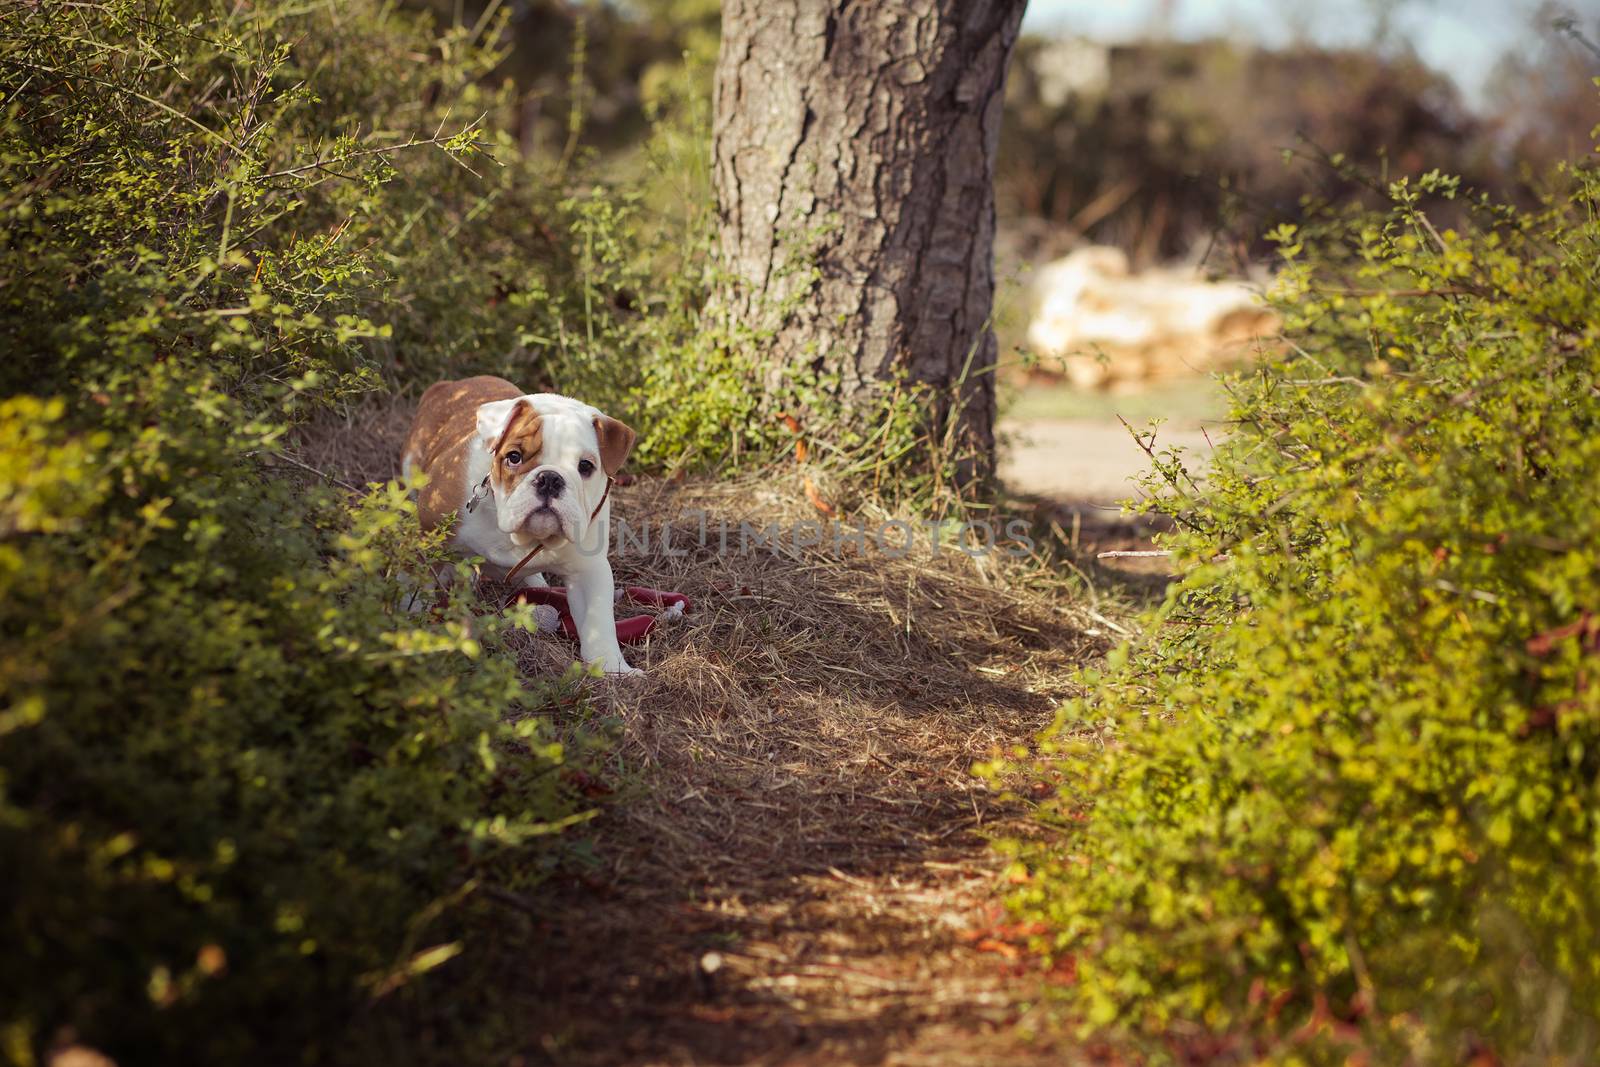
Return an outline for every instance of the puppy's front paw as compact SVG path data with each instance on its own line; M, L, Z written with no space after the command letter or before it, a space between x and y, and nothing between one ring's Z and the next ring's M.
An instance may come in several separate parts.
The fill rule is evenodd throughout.
M614 658L603 658L592 662L591 666L598 666L602 673L607 678L642 677L645 672L630 665L621 656Z

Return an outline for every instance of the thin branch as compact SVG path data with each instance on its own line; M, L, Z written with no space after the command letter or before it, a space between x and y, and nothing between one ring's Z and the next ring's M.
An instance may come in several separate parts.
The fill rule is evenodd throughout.
M257 176L255 180L262 181L291 176L311 170L327 170L331 165L370 155L384 155L412 148L442 144L456 137L460 133L447 136L437 135L424 139L415 138L400 144L371 147L336 156L332 156ZM475 129L482 120L481 116L461 132ZM339 177L348 177L335 171L329 171Z
M35 70L75 78L128 95L153 106L188 124L232 150L237 151L237 146L226 137L192 117L155 98L118 83L84 74L78 71L66 71L56 68L13 59L5 59L0 61Z
M337 477L321 470L305 462L286 452L273 453L275 458L283 460L302 470L315 475L330 483L352 492L361 492L359 488Z

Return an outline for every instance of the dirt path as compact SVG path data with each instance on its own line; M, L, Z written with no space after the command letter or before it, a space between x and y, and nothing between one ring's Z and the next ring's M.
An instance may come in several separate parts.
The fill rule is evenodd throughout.
M553 905L524 930L542 959L508 961L506 979L538 1040L521 1053L524 1064L1036 1064L1064 1062L1052 1038L1024 1038L1042 977L1005 942L997 900L1003 868L987 837L1026 830L1019 811L972 776L971 764L1034 737L1069 691L1072 668L1104 653L1108 637L1079 589L1049 571L995 568L953 553L895 561L824 552L728 554L693 540L620 559L618 576L686 592L697 601L696 621L640 653L649 681L605 697L621 738L607 782L616 788L597 832L594 868L562 879ZM768 522L808 518L798 485L635 486L621 495L622 513L670 518ZM529 670L548 669L545 646L530 649Z
M1013 441L1000 470L1007 485L1026 493L1112 508L1122 499L1136 495L1135 476L1147 467L1147 457L1124 425L1114 419L1037 419L1002 427ZM1160 430L1157 448L1181 447L1202 456L1211 452L1211 440L1202 429L1183 426Z
M599 718L582 729L608 735L607 764L572 781L599 807L586 862L573 862L523 895L501 890L494 946L477 954L464 986L495 991L488 1015L513 1021L525 1038L443 1060L521 1064L864 1064L991 1067L1072 1063L1079 1058L1037 1011L1043 974L1012 947L997 900L1006 887L990 838L1029 831L1021 810L971 775L973 763L1032 740L1072 690L1072 671L1106 652L1123 604L1058 567L977 559L921 544L903 560L841 547L740 549L724 545L717 530L817 520L800 486L782 478L740 483L643 483L615 491L616 516L672 533L618 554L617 580L685 592L697 604L692 619L629 653L647 679L595 693ZM555 677L570 660L571 647L557 638L530 636L519 654L529 678ZM350 481L381 476L385 447L342 451ZM1023 453L1016 471L1045 471L1080 493L1091 483L1040 453ZM1092 454L1110 439L1050 430L1038 447ZM1085 531L1085 537L1143 538L1110 522Z

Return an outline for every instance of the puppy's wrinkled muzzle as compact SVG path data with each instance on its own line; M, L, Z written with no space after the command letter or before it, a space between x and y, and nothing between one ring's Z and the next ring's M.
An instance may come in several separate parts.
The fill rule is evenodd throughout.
M509 532L513 542L522 546L545 543L562 538L564 534L562 519L558 512L546 505L531 512L517 530Z

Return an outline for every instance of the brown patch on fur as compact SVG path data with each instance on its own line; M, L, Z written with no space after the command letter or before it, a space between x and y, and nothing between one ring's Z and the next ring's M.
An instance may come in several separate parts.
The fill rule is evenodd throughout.
M602 467L607 475L615 475L625 461L634 443L636 436L635 431L619 420L600 414L594 420L594 426L598 440Z
M424 530L431 529L462 507L471 494L467 473L476 435L476 413L480 405L523 395L522 391L505 379L490 376L438 382L423 393L403 453L414 470L427 474L429 481L418 493L419 522Z
M505 493L511 492L522 479L540 465L542 449L542 416L529 404L520 404L515 407L504 431L492 450L495 461L491 464L490 475L495 485ZM504 457L513 450L521 453L521 462L513 468L504 463Z

